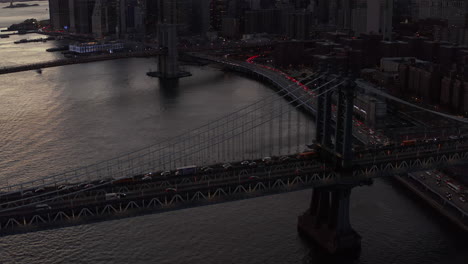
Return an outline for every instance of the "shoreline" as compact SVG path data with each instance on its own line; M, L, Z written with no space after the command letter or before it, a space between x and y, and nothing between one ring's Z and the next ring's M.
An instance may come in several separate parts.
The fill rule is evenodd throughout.
M416 181L410 179L407 175L403 176L396 175L392 178L408 190L413 194L417 196L417 198L424 202L428 206L429 206L433 209L440 215L454 224L461 230L468 233L468 218L466 223L463 222L461 217L459 217L450 212L447 203L445 206L431 196L431 194L436 194L433 190L424 186ZM423 190L426 189L426 191Z

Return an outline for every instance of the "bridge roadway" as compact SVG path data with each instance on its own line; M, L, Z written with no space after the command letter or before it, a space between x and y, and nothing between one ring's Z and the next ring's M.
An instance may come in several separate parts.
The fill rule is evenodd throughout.
M151 50L153 51L133 52L117 53L111 54L99 55L87 57L83 57L67 59L63 59L38 63L30 64L0 68L0 74L6 74L25 71L47 68L54 67L69 65L87 63L101 61L121 59L127 58L138 57L149 57L158 56L164 53L159 50Z
M404 173L426 169L432 169L466 162L468 158L468 142L464 140L455 140L431 145L401 147L390 153L385 151L372 153L357 152L353 174L340 174L333 171L334 165L322 163L321 159L297 159L295 155L288 156L288 160L281 162L278 157L273 157L272 163L264 163L260 160L256 160L258 166L241 165L241 162L233 163L232 169L226 170L219 164L213 164L211 173L199 170L196 174L184 175L176 175L173 170L170 176L160 176L160 172L151 173L150 179L142 175L116 180L108 179L69 186L50 186L35 190L8 193L0 195L0 234L27 231L99 220L129 216L136 214L158 212L235 200L319 186L329 186L338 184L355 185L366 184L376 177L392 176L398 173ZM106 193L124 193L127 195L119 199L106 200Z
M82 220L105 219L127 213L132 210L137 213L156 212L215 203L295 190L318 185L333 180L333 173L326 174L324 166L313 160L297 161L291 162L266 164L255 167L236 165L230 170L219 167L213 166L214 170L206 173L202 172L190 175L180 176L173 175L165 177L155 173L151 180L143 180L140 175L130 178L126 181L104 182L83 189L67 188L59 190L54 185L41 192L29 197L24 197L18 192L1 197L0 222L0 234L19 231L33 227L50 227L62 224L68 220ZM106 193L124 193L127 195L119 199L106 200ZM47 204L45 208L35 207Z
M317 94L306 87L303 87L306 89L298 89L298 84L292 78L288 78L284 74L277 70L269 67L247 62L224 59L204 54L196 53L189 53L193 57L221 64L232 70L254 76L254 77L268 82L278 89L286 92L291 99L302 105L301 107L307 112L313 116L316 116L316 107L317 101L316 97L310 98ZM371 142L368 136L368 131L364 131L359 123L355 120L353 123L353 137L365 145L377 142ZM335 110L332 114L332 119L336 120L336 113ZM379 138L385 138L382 134ZM375 136L379 133L375 131ZM336 82L330 85L338 84Z

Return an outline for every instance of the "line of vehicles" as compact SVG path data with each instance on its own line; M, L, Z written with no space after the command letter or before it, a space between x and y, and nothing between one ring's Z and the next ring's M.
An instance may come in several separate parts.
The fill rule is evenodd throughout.
M268 166L273 164L282 163L295 160L302 160L311 159L317 157L317 152L314 150L307 150L296 155L275 156L271 157L267 156L256 160L245 160L233 163L220 163L209 166L201 166L193 165L179 167L174 170L168 170L152 172L142 175L137 175L133 177L125 178L114 181L113 183L116 184L128 183L138 181L150 181L159 177L182 176L216 172L218 171L229 170L237 168L248 167L252 168Z
M441 172L436 170L437 171L427 171L419 177L424 180L425 180L427 175L428 177L435 178L437 187L445 187L449 189L451 191L447 191L445 192L445 196L450 202L453 198L452 192L457 195L459 200L464 203L466 202L465 195L466 194L468 190L467 190L461 185L453 181L453 179L452 179Z
M55 196L70 194L89 189L104 190L104 193L99 194L104 201L113 201L128 198L128 195L132 196L132 193L116 192L111 192L118 189L109 189L107 183L114 185L138 184L146 181L166 179L169 177L186 176L192 176L197 177L201 174L219 172L237 169L250 168L260 168L275 164L283 163L291 161L299 161L312 159L317 156L316 150L309 150L295 155L283 156L264 157L256 160L245 160L240 162L216 164L209 167L205 166L201 167L194 165L180 167L170 171L161 171L148 173L118 180L108 179L82 183L73 185L61 185L57 187L53 186L42 187L32 190L27 190L9 195L4 196L0 196L0 203L7 203L10 201L23 200L27 203L32 203L28 210L35 211L42 211L54 209L54 203L42 203L36 204L37 199L40 195L44 195L45 200L49 199ZM168 193L177 193L177 185L164 188L161 191ZM251 175L246 179L251 180L255 180L260 178L259 176Z
M162 180L172 177L177 177L194 175L194 176L232 170L236 169L253 168L259 168L269 166L274 164L311 159L317 156L316 151L310 149L296 155L264 157L260 159L252 160L244 160L239 162L229 163L221 163L208 166L202 166L192 165L180 167L173 170L156 171L116 180L111 178L72 184L67 184L52 186L45 186L28 189L4 195L0 195L0 203L2 203L19 200L33 200L39 196L47 196L52 197L76 192L102 188L109 185L118 186L122 186L147 182ZM120 199L125 196L125 193L109 193L105 196L106 200ZM165 192L176 192L177 190L173 188L168 188ZM47 206L40 206L36 208L41 210Z

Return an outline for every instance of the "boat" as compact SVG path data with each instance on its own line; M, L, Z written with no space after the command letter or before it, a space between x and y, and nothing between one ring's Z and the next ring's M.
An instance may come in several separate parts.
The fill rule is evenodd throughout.
M68 45L63 45L63 46L52 48L46 49L47 52L65 51L69 50Z
M13 42L15 43L14 44L28 43L27 42L29 41L26 39L22 39L18 41Z
M0 35L0 38L8 38L11 36L7 35Z

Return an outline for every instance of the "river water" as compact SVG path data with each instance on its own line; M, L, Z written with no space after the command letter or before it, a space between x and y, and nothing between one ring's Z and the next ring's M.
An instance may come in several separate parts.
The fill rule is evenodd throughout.
M29 179L102 160L146 146L207 122L242 106L273 93L267 86L234 73L228 73L212 67L188 67L194 76L182 79L177 85L164 85L144 74L147 70L156 66L152 59L128 59L44 69L42 74L31 71L0 76L0 182L13 182ZM310 190L164 213L0 238L0 263L324 263L311 246L299 238L296 231L296 219L309 205ZM357 263L381 264L386 263L434 263L466 264L468 249L465 237L416 199L389 180L377 180L372 187L359 187L352 192L351 215L353 226L363 236L363 252ZM12 39L0 39L0 58L14 58L18 49L37 60L52 59L54 55L41 50L31 51L28 45L16 46L7 43ZM6 65L18 62L11 60ZM22 54L19 59L26 60Z

